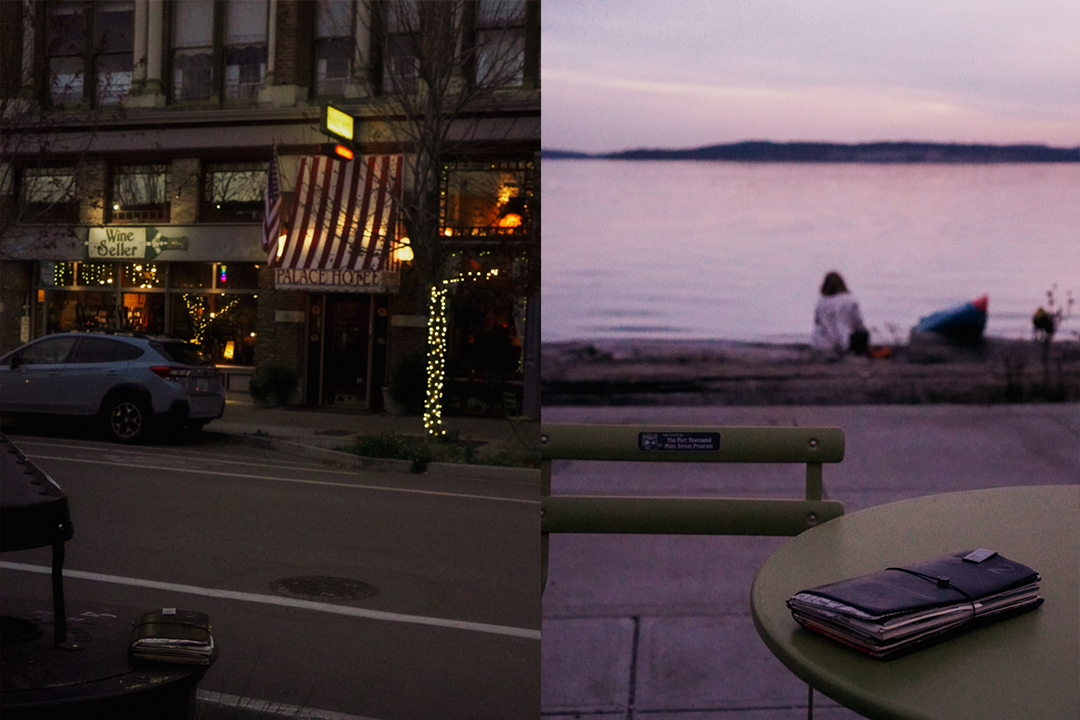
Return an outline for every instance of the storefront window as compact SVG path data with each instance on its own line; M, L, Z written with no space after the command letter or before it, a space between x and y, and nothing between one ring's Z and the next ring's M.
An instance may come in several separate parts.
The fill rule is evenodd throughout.
M173 263L171 267L172 279L172 288L211 288L213 283L213 265L208 263Z
M220 289L246 289L253 290L258 289L259 266L245 263L233 264L218 263L215 269L215 286Z
M166 287L166 265L151 263L138 263L123 266L122 277L122 286L126 288L139 288L143 289L162 288Z
M125 330L150 334L165 334L165 295L160 293L144 293L124 292L122 296L122 303L119 307L122 314L120 320L121 328Z
M116 265L112 263L82 262L77 263L76 286L88 286L92 287L107 286L116 286Z
M116 292L64 291L53 291L49 297L47 312L47 333L75 330L107 330L116 328Z
M46 333L74 330L113 330L170 335L194 342L218 364L251 365L254 360L257 296L259 265L251 263L110 263L41 261L38 268L38 310L46 315Z
M201 350L217 364L251 365L254 361L255 326L257 295L237 295L185 293L172 296L172 313L174 321L173 335L199 345Z

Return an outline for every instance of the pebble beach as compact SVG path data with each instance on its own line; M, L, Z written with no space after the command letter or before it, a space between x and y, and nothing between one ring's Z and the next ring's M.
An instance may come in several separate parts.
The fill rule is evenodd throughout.
M1074 402L1080 399L1080 343L1074 339L1053 341L1047 353L1042 341L987 338L975 346L958 345L930 334L912 335L907 344L877 348L879 357L824 357L805 344L748 343L717 340L673 341L639 341L627 340L545 343L542 347L542 395L544 405L837 405L946 403L975 404L1030 402Z

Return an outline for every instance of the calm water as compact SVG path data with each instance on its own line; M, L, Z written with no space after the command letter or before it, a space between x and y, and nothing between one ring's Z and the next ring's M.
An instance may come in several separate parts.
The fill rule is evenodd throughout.
M919 317L987 293L991 299L987 335L1018 338L1030 337L1030 317L1055 284L1061 300L1069 289L1080 299L1080 165L929 165L773 164L545 160L543 164L543 341L580 339L722 339L779 342L807 342L820 281L827 270L838 269L859 301L874 343L904 342ZM1080 327L1080 313L1075 311L1058 337L1071 337Z

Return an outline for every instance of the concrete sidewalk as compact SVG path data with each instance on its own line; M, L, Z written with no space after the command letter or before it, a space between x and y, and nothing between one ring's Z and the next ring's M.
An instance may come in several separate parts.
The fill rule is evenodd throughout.
M543 596L542 715L546 718L685 720L783 720L806 717L807 688L774 659L757 636L749 613L749 590L758 566L787 538L601 535L558 535L551 538L548 584ZM1071 403L1012 405L693 407L544 407L543 420L563 422L839 426L847 436L844 462L824 467L824 484L828 497L842 501L849 513L880 504L923 495L1000 486L1080 483L1080 406ZM626 463L599 473L593 463L563 462L553 468L552 492L576 492L697 496L800 497L804 487L803 467L762 465L675 465L658 474L656 465ZM815 717L836 720L859 717L815 692Z
M420 416L395 416L379 411L322 407L268 406L257 404L245 393L229 393L224 416L209 423L203 432L229 436L233 441L359 468L409 472L411 461L364 458L341 450L358 436L386 433L421 437L426 433ZM457 433L461 439L477 442L480 455L508 452L516 455L538 451L539 426L535 422L516 430L505 417L444 417L443 423L448 431ZM539 470L481 465L457 465L454 472L486 476L503 476L519 479L539 479Z

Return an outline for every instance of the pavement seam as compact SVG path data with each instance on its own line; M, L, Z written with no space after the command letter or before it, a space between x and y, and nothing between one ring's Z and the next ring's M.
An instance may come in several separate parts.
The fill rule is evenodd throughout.
M628 691L626 720L633 720L635 711L637 666L640 635L640 616L635 615L631 617L633 624L633 628L631 652L631 659L629 671Z

